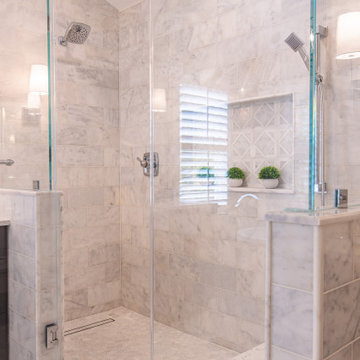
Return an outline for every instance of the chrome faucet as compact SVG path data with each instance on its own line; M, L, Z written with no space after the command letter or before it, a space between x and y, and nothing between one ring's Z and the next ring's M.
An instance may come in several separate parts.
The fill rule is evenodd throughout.
M245 194L240 197L237 201L235 205L235 208L239 207L242 200L248 197L254 198L256 200L260 199L255 195L250 193L247 194Z
M11 159L7 159L5 160L0 160L0 165L12 166L15 162L15 161Z

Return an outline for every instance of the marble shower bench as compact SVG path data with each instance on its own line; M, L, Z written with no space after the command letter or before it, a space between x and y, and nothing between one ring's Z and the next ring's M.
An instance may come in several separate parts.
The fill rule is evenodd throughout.
M331 210L314 213L270 213L266 215L268 225L267 248L267 307L266 360L360 360L360 207L343 210Z

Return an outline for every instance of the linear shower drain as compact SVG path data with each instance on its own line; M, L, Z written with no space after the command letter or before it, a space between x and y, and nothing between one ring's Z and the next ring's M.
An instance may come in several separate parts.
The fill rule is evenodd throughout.
M114 322L115 322L115 320L111 318L107 318L109 319L106 319L88 324L82 326L67 330L64 332L64 336L68 336L71 335L98 327L104 325Z

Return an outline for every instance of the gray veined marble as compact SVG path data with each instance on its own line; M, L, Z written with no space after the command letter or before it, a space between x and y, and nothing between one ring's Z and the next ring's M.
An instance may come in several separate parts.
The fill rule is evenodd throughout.
M272 303L274 304L271 321L272 343L276 346L280 347L284 349L310 358L312 353L312 318L313 312L312 307L313 303L312 294L298 290L291 289L273 285L272 290Z
M115 322L65 337L65 359L88 360L97 360L106 354L106 360L130 360L145 359L149 357L149 351L148 340L150 335L149 318L120 307L109 311L67 322L65 326L65 330L71 329L108 318L113 318ZM241 354L223 347L187 334L157 322L155 322L155 355L156 359L187 360L260 360L264 360L264 348L262 344Z
M324 295L324 309L325 313L324 322L324 355L329 356L345 344L346 344L354 340L360 336L360 303L358 300L360 297L360 279L349 285L340 288Z
M285 224L273 223L273 243L272 247L273 255L273 282L282 285L304 290L311 291L313 287L313 228L306 226L301 226L293 224Z
M355 360L359 358L355 356L356 354L354 353L353 355L353 345L349 345L344 349L341 350L333 356L330 357L329 360Z
M351 232L350 222L342 224L337 224L326 226L324 232L324 246L325 250L324 254L325 260L324 267L325 265L325 284L324 282L325 291L339 286L353 279L353 268L354 264L353 251L353 240Z

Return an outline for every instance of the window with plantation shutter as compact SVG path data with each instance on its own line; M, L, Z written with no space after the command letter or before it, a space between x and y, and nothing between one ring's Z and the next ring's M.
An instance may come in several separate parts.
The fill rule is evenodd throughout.
M180 201L184 203L211 203L226 204L227 200L227 181L226 174L228 166L228 156L227 152L228 138L228 102L227 95L221 92L207 89L187 86L180 86L180 140L181 144L180 167Z

